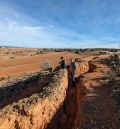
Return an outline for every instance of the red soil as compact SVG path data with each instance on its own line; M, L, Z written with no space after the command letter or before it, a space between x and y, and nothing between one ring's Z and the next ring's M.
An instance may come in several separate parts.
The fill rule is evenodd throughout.
M110 88L107 84L107 83L109 80L109 74L108 74L110 70L109 66L106 65L108 64L104 62L110 58L106 57L99 57L99 59L97 59L97 62L93 62L93 63L95 66L95 68L91 69L89 73L84 74L83 78L79 84L77 86L77 95L78 93L77 100L78 98L77 102L79 106L78 107L78 111L76 115L75 124L76 129L118 129L117 126L117 119L115 115L116 111L115 110L114 102L111 96L110 95ZM86 89L86 94L84 97L80 89L83 87L87 88Z
M41 66L42 63L46 61L47 61L51 63L53 68L55 68L59 63L60 57L63 56L67 62L73 57L76 58L74 57L78 57L80 56L72 53L64 52L55 52L53 53L46 54L31 56L17 57L12 59L4 60L3 59L0 63L0 75L1 77L6 76L13 76L21 74L28 72L32 72L39 71L42 69Z

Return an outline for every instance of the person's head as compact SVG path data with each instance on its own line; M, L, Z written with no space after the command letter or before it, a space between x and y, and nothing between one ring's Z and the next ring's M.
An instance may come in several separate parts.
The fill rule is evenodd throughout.
M60 57L61 60L63 60L63 57Z

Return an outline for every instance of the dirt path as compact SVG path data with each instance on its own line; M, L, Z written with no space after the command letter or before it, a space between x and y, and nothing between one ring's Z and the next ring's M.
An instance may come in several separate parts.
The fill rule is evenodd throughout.
M116 113L114 103L114 101L110 95L110 85L108 85L109 78L108 75L109 67L104 63L103 62L107 59L100 59L96 62L98 63L95 63L96 67L94 70L84 75L83 78L82 83L83 81L83 86L85 86L86 90L86 95L82 104L80 108L80 116L82 120L82 124L80 126L78 123L78 129L119 129L118 126L118 121L117 121L115 113ZM101 62L102 60L102 63ZM81 124L81 121L80 122Z
M108 87L102 86L100 87L94 88L88 91L89 93L86 97L84 103L82 110L83 110L82 113L83 111L82 115L84 116L84 120L81 128L84 129L89 129L87 128L92 129L119 129L116 126L115 112L114 105L114 104L110 96L109 95L109 91Z

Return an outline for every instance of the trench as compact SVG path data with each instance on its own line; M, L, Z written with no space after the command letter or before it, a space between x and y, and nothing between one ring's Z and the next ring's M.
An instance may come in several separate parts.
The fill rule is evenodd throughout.
M63 105L60 107L58 111L55 115L51 122L47 128L48 129L67 129L65 128L70 129L74 126L74 121L76 113L77 107L76 100L76 96L75 92L76 94L76 89L75 87L71 88L69 87L68 91L67 92L66 100L65 100Z
M46 129L78 129L75 127L80 127L80 125L82 121L82 116L79 114L81 114L79 109L80 109L82 103L85 97L85 90L81 83L82 75L79 76L75 83L75 85L72 85L71 82L69 68L68 70L68 86L66 98L63 104L59 109L57 113L56 113L51 121L51 122L47 127ZM93 70L91 68L89 72Z

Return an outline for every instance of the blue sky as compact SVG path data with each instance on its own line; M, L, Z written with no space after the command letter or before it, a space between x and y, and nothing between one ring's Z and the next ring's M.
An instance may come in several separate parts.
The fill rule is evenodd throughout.
M0 0L0 45L18 46L25 47L34 47L34 48L38 47L59 48L93 48L97 47L102 48L118 48L120 41L120 0Z

